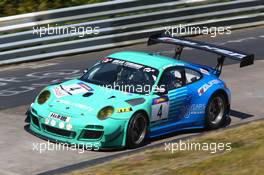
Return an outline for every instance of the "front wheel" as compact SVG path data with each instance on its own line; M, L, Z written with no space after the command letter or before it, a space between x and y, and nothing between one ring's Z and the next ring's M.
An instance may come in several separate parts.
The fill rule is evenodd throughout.
M209 129L215 129L219 128L225 124L228 108L228 106L227 101L224 95L220 93L217 93L212 96L209 101L206 108L205 125L206 128Z
M131 120L130 120L127 133L126 144L128 148L136 148L141 146L144 144L146 135L147 133L147 128L148 122L147 118L145 114L139 112L139 113L134 114Z

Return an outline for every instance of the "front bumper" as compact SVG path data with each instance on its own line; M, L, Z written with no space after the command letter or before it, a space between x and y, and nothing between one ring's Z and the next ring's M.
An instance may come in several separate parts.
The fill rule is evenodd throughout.
M86 120L80 121L82 120L76 118L71 120L72 129L70 130L64 129L66 128L61 129L58 124L52 126L44 120L49 117L43 117L36 114L36 111L31 111L27 113L30 120L30 130L36 135L48 140L56 142L65 143L71 145L79 145L91 148L95 150L101 148L124 147L125 143L126 129L128 122L127 120L120 120L109 118L103 121L94 122L90 123ZM58 119L53 119L57 123L62 122Z

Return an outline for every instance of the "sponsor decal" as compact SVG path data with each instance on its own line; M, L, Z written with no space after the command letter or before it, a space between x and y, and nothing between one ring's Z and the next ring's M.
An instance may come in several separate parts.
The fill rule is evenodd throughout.
M54 87L53 90L54 93L57 98L60 98L64 96L78 94L84 93L94 90L91 87L86 84L82 82L80 82L76 84L66 85L62 85Z
M155 72L155 70L151 68L147 67L142 70L145 72Z
M117 108L116 112L119 113L128 112L132 111L132 108L130 107L126 107L128 108Z
M64 128L65 124L64 122L60 122L59 124L59 128L62 129Z
M120 60L113 60L112 63L114 64L123 65L125 62L126 61Z
M212 46L201 44L194 42L186 40L177 39L175 38L165 37L161 37L157 39L167 42L173 42L185 44L195 46L200 48L203 49L203 48L209 50L218 52L222 54L224 54L235 57L239 58L243 59L242 58L246 57L246 55L239 53L234 52L232 51L219 48Z
M102 61L102 63L105 63L110 62L114 59L108 58L103 58Z
M52 112L51 112L49 116L51 118L59 119L60 120L65 122L69 122L70 121L70 117L57 114L56 114Z
M162 96L164 97L160 97L153 99L153 102L151 108L151 122L155 122L161 120L167 119L168 118L169 104L169 100L167 96Z
M88 91L92 91L93 89L89 86L86 84L82 82L77 83L83 88L87 90Z
M114 64L121 65L132 68L136 69L140 69L144 67L143 65L138 64L134 63L121 60L113 60L112 63Z
M190 115L196 115L203 114L205 113L206 105L207 104L192 104L189 108L189 109L186 114L185 117L186 118L190 117Z
M200 68L200 72L204 74L209 75L209 72L207 70Z
M144 72L150 72L155 74L157 70L153 69L155 68L147 67L144 65L139 64L127 61L115 59L107 58L105 58L100 62L104 63L108 63L108 62L110 63L119 65L135 69L142 70Z
M56 124L56 122L53 118L50 123L50 125L54 127Z
M172 42L174 40L172 38L168 38L164 37L166 38L159 38L160 40L168 42Z
M54 93L57 98L60 98L64 96L69 95L68 93L67 93L63 90L62 90L60 86L56 86L58 87L54 87L53 90Z
M198 89L198 95L200 96L204 93L211 87L216 84L218 84L222 82L216 79L215 79L213 80L212 80L202 86Z
M125 66L132 68L139 69L143 68L143 66L141 65L129 62L125 62L124 65Z
M168 97L166 96L162 96L164 97L160 97L153 99L152 105L153 105L165 102L169 101Z

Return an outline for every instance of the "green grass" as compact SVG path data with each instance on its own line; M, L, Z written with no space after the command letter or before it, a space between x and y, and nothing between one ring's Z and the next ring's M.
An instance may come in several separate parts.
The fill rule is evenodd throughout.
M134 174L145 175L160 174L173 175L177 174L184 175L231 175L235 174L240 175L264 175L264 169L263 167L264 163L264 121L260 121L237 127L221 131L212 132L188 141L190 143L231 143L232 150L228 151L226 150L213 153L208 152L210 151L176 151L173 153L164 150L165 146L144 151L125 157L92 167L67 173L73 175L79 175L94 174L98 175L109 174Z
M109 1L110 0L0 0L0 17L6 16L15 15L26 13L41 11L46 10L69 7L87 4Z

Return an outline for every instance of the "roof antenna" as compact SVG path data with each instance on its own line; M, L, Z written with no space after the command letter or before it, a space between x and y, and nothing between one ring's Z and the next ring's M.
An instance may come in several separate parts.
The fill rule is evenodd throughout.
M176 45L175 49L175 53L174 58L178 59L179 61L180 59L180 58L183 48L183 46Z

